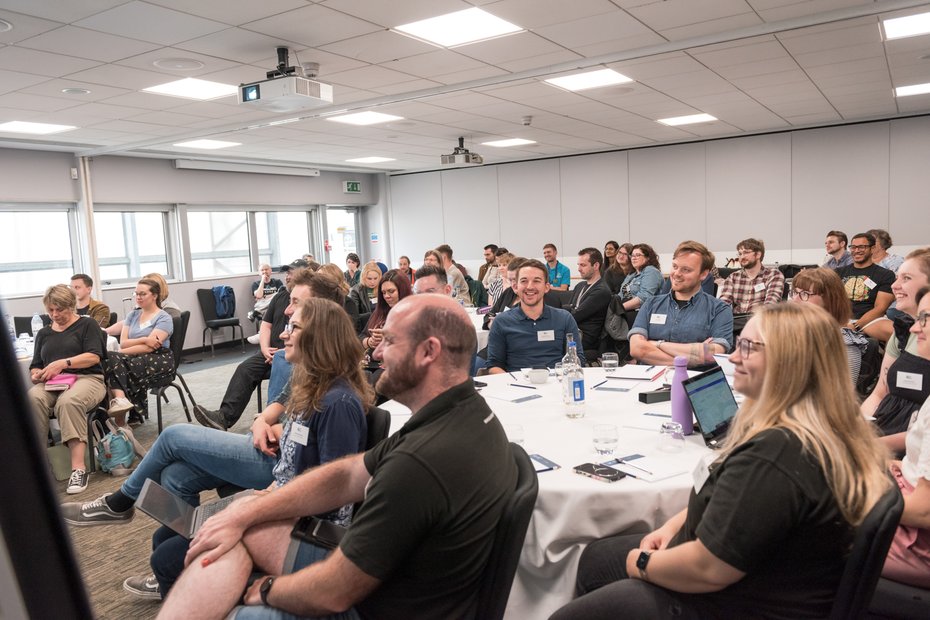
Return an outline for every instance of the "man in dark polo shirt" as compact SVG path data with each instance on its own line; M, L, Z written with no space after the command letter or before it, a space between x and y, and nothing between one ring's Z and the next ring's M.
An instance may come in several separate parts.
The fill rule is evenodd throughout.
M378 350L386 367L376 389L412 409L412 418L396 433L364 454L348 457L308 471L280 489L247 501L237 502L208 521L193 540L187 559L191 562L163 605L162 617L188 617L208 606L213 616L236 604L253 565L278 577L262 576L247 591L237 617L284 618L286 613L314 617L337 615L341 618L474 618L481 580L492 546L497 522L516 485L517 471L503 428L467 377L477 339L471 321L453 298L428 294L406 297L389 314ZM290 538L294 519L365 499L338 546L331 552L317 544Z

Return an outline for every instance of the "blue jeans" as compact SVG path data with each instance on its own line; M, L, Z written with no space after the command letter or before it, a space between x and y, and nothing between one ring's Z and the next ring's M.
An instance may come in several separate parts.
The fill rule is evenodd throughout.
M160 434L152 447L133 472L121 486L122 493L133 499L137 498L146 479L151 478L192 505L199 505L199 492L229 483L244 488L263 489L273 481L272 471L277 459L264 454L253 447L251 435L240 435L190 424L177 424L168 427Z
M307 617L293 615L279 609L260 605L256 606L240 606L233 609L227 617L227 620L234 618L238 620L300 620ZM296 556L292 566L284 566L284 573L289 574L298 571L303 568L326 558L331 551L308 543L292 540L291 544L298 544ZM360 620L360 616L353 607L345 612L323 616L314 616L314 620Z
M272 404L284 388L289 380L291 375L291 364L284 358L284 350L280 349L274 354L271 369L269 381L267 388L267 397L266 406Z
M190 544L189 540L178 534L166 526L162 526L154 532L152 539L152 553L150 557L150 565L159 584L161 597L164 599L184 569L184 560Z

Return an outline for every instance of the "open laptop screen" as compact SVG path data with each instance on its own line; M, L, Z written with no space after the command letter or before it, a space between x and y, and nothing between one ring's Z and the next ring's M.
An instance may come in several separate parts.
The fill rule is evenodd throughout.
M727 429L738 408L737 404L722 368L716 367L682 382L705 439L709 442L714 439L717 443L725 434Z

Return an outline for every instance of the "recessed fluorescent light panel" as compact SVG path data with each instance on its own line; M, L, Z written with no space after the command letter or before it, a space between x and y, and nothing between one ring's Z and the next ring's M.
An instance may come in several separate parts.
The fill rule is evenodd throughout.
M694 114L696 115L691 115L661 119L656 122L671 126L675 126L693 124L714 121L719 119L708 114Z
M143 92L204 101L237 94L238 86L191 78L183 79L143 89Z
M508 147L535 144L535 141L531 140L516 138L506 139L484 142L481 145L496 147Z
M31 122L12 121L0 124L0 132L18 133L44 135L68 131L76 129L76 126Z
M442 47L451 47L473 43L520 32L522 28L478 8L471 8L395 27L398 32Z
M326 120L357 125L369 125L399 120L403 120L403 117L376 112L367 111L364 112L349 114L341 116L327 117Z
M370 157L366 157L350 159L346 160L348 162L355 163L359 163L370 164L387 162L396 160L393 158L380 157L376 156L372 156Z
M570 91L578 91L631 82L634 80L611 69L603 69L594 71L548 79L545 82Z
M209 150L226 148L241 145L241 143L226 141L202 139L173 144L175 145L172 146L181 147L203 149L209 149Z
M886 40L891 40L922 35L930 33L930 13L922 13L920 14L883 20L882 24L884 29Z
M930 93L930 83L923 83L925 84L920 84L898 87L894 90L897 97L901 97L924 94Z

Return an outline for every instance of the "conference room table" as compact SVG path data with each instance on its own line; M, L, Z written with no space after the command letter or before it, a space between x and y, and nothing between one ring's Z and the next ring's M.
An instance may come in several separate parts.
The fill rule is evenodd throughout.
M638 401L638 393L661 388L662 377L649 380L608 379L603 368L585 368L586 415L572 420L563 414L560 380L552 375L545 384L534 385L520 372L480 377L476 380L488 384L479 391L500 420L512 441L521 439L527 454L538 454L560 465L560 469L538 472L539 491L507 607L507 619L544 619L572 598L578 561L583 548L592 540L623 532L649 532L685 507L693 482L692 472L699 461L711 454L698 433L671 444L658 430L663 422L671 421L669 402L645 405ZM587 462L602 462L629 455L643 455L640 465L649 463L655 477L668 476L651 482L636 468L620 465L616 466L631 475L611 484L576 474L572 467ZM619 442L613 455L598 455L593 448L593 425L610 424L617 426ZM410 419L410 410L391 400L381 406L392 412L392 433Z

